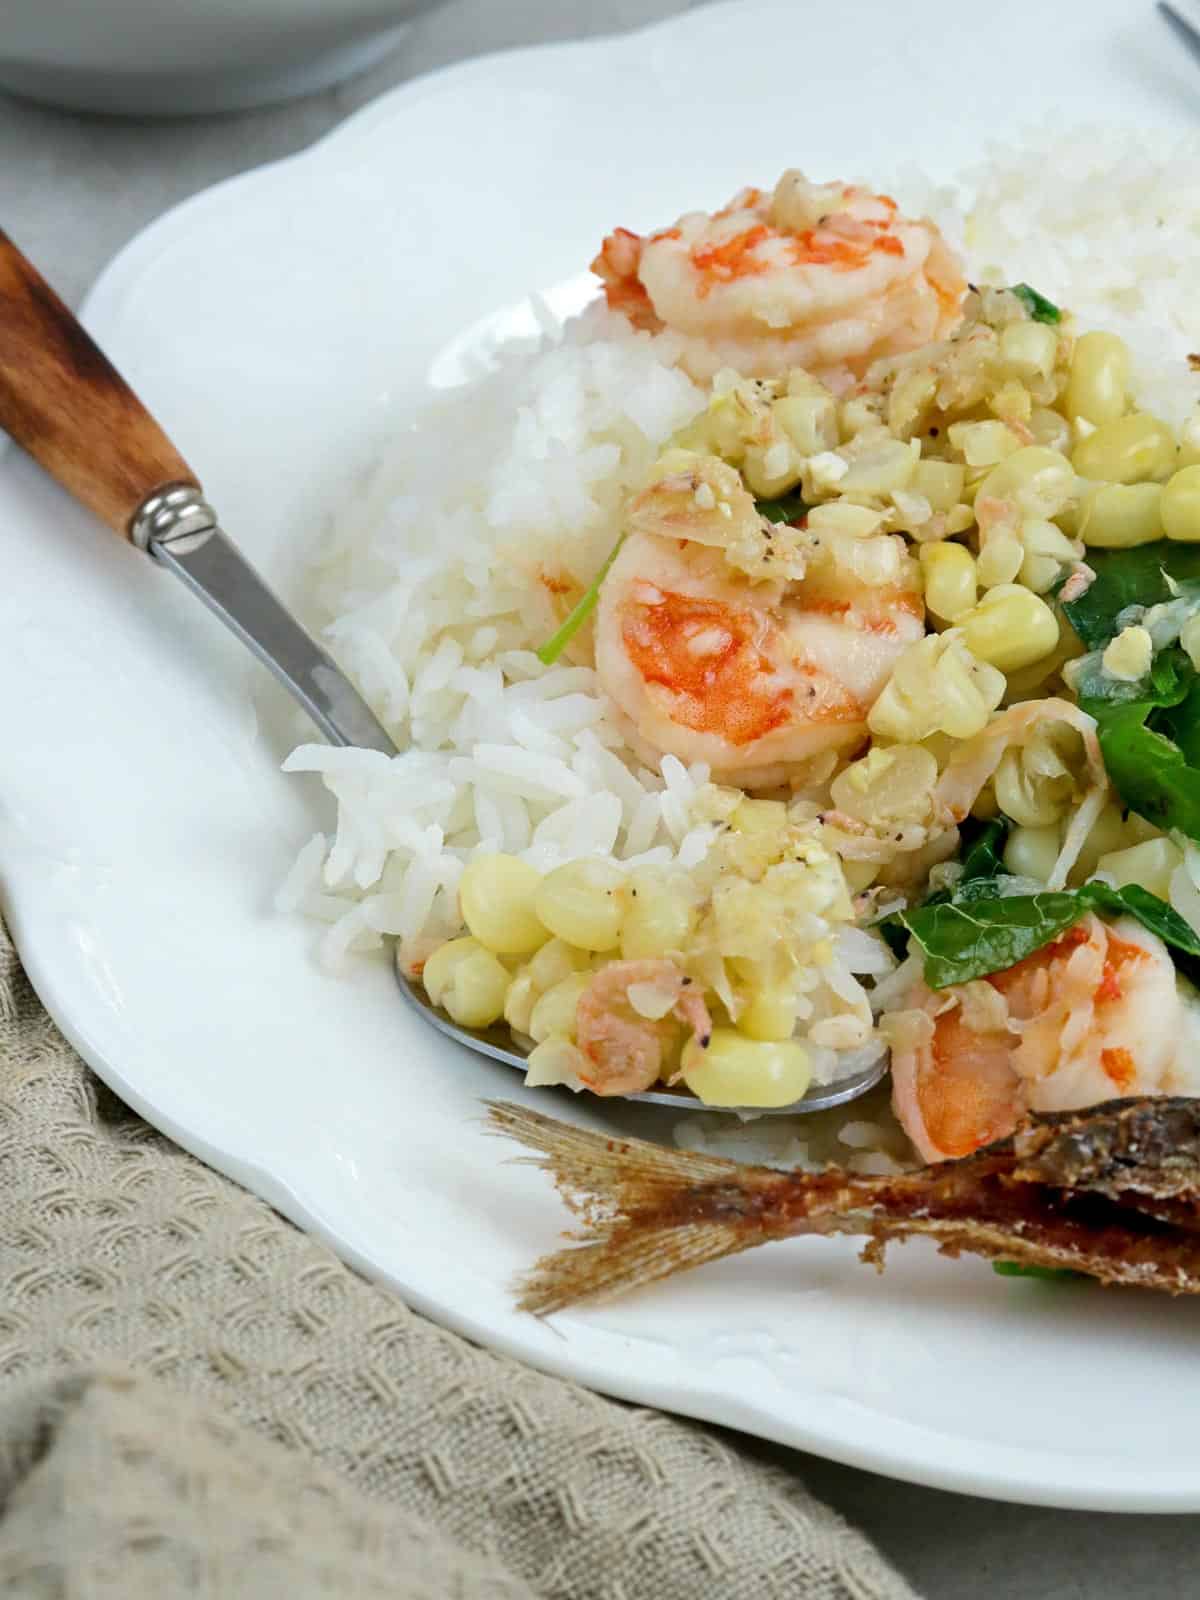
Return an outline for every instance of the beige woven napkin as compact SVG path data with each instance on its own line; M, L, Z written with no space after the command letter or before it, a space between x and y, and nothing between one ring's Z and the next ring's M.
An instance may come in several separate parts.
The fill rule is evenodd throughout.
M408 1600L730 1600L906 1600L913 1593L869 1544L790 1477L701 1426L617 1404L479 1349L411 1313L253 1198L151 1131L93 1078L41 1009L0 927L0 1595L174 1600L181 1596L385 1596Z

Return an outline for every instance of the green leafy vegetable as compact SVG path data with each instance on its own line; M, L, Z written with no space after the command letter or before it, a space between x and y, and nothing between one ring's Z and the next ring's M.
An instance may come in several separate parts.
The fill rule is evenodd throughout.
M1032 1264L1025 1264L1004 1260L992 1261L992 1272L1004 1277L1015 1277L1051 1281L1078 1280L1084 1279L1089 1275L1065 1268L1055 1268Z
M897 913L900 923L906 927L923 955L925 981L932 990L963 983L1009 968L1066 931L1083 914L1073 894L1066 892L1000 897L989 887L988 897L968 895L937 904L927 904Z
M1026 283L1011 285L1011 291L1026 307L1035 321L1051 324L1059 324L1062 319L1062 312L1056 305Z
M1091 715L1102 716L1111 708L1120 705L1144 701L1150 709L1174 709L1187 698L1196 681L1195 670L1186 654L1176 646L1167 646L1154 656L1149 673L1141 679L1130 681L1113 677L1103 669L1101 652L1096 651L1080 660L1072 677L1072 685L1080 703L1086 705Z
M1128 914L1136 918L1147 930L1156 935L1170 948L1186 958L1186 965L1200 957L1200 938L1187 922L1163 899L1135 883L1116 888L1100 883L1089 883L1076 892L1087 897L1091 909L1113 915Z
M1097 719L1099 742L1108 774L1125 804L1160 827L1177 830L1200 841L1200 678L1186 653L1174 645L1157 652L1147 677L1132 684L1106 675L1097 660L1085 663L1074 684L1082 708Z
M1156 652L1148 677L1130 684L1103 672L1099 655L1077 667L1074 686L1081 708L1096 718L1102 755L1111 780L1125 805L1156 824L1200 841L1200 680L1187 654L1174 645ZM1200 600L1200 545L1165 540L1130 549L1088 552L1088 560L1097 575L1083 595L1062 607L1085 646L1097 652L1119 631L1121 615L1132 605L1147 608L1179 598Z
M1005 817L996 817L983 824L974 838L969 840L962 856L963 871L960 885L968 881L993 878L1003 871L1003 852L1011 826L1009 819Z
M1143 700L1115 706L1093 701L1081 702L1083 709L1097 716L1099 741L1108 775L1126 805L1164 830L1175 830L1200 842L1200 767L1191 764L1180 745L1149 724L1156 709L1152 701ZM1198 735L1194 728L1187 741L1194 748Z
M1063 611L1088 650L1102 647L1117 633L1117 616L1130 605L1149 607L1171 599L1173 592L1169 580L1183 586L1200 580L1200 545L1163 540L1129 549L1089 550L1086 558L1096 577L1079 599L1063 603Z
M805 516L810 508L803 500L797 490L776 499L762 499L756 501L756 509L761 515L774 524L798 522Z
M545 666L553 665L571 639L584 623L597 604L600 587L617 556L626 537L622 532L592 582L553 636L537 650L536 654Z
M1186 958L1200 959L1200 938L1164 900L1135 885L1117 889L1102 883L1088 883L1075 890L1047 891L1032 895L997 894L1005 879L963 879L949 900L930 902L895 914L895 921L909 932L924 956L924 978L931 990L959 984L1005 970L1055 940L1090 910L1111 916L1130 915Z
M960 900L970 895L972 890L993 880L1003 869L1002 852L1012 824L1007 817L999 816L981 824L970 818L963 825L962 874L953 891L946 889L935 891L922 903L922 909L949 903L952 898ZM901 912L893 912L874 925L896 958L902 961L907 954L910 932Z

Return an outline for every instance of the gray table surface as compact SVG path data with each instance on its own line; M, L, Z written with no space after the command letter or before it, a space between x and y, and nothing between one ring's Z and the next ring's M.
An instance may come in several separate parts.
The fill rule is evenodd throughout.
M496 49L608 32L664 18L686 8L682 0L454 0L413 25L396 53L370 72L333 91L271 109L237 116L152 123L91 118L0 98L0 220L66 296L77 300L102 267L142 226L175 202L233 173L301 149L363 104L396 84L458 59ZM872 1536L920 1592L936 1600L1126 1600L1163 1600L1196 1592L1194 1541L1200 1529L1192 1517L1125 1517L1022 1508L926 1490L766 1445L756 1447L803 1477L812 1489Z

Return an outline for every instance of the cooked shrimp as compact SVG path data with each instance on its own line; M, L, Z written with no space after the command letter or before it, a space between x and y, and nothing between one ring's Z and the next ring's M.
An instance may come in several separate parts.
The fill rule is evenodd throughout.
M1138 923L1125 917L1109 925L1090 913L1055 942L985 981L993 995L975 984L934 993L919 981L910 997L906 1039L892 1048L893 1104L897 1116L923 1160L959 1158L1012 1132L1025 1112L1072 1110L1129 1095L1196 1094L1200 1091L1200 1001L1177 973L1164 944Z
M892 580L872 586L837 558L833 541L798 583L750 581L731 567L721 551L685 538L665 538L642 532L630 534L601 588L596 628L596 666L602 686L628 720L630 741L648 760L669 752L685 762L706 761L716 778L752 788L784 783L790 767L824 751L854 748L867 738L867 715L900 652L923 634L923 600L901 541L891 536L853 542L859 555L869 543L893 570Z
M670 1049L679 1039L679 1023L683 1023L705 1045L714 1026L701 993L673 962L665 960L611 961L596 973L579 999L576 1010L577 1044L589 1067L580 1073L580 1082L599 1095L621 1095L642 1092L657 1082Z
M873 359L907 351L945 336L958 320L966 284L954 254L932 221L904 219L890 197L840 183L816 187L795 170L784 173L772 194L748 187L716 214L688 213L673 226L644 237L620 228L607 238L591 268L603 281L608 302L640 328L669 328L684 338L683 365L700 380L727 366L753 377L778 376L797 366L833 382L860 376Z

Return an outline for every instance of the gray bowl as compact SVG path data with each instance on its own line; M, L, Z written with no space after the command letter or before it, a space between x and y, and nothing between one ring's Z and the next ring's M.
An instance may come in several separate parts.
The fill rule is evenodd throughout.
M227 112L283 100L324 89L372 65L398 43L411 17L432 7L436 0L0 0L0 87L19 95L77 110L115 114L167 115Z

